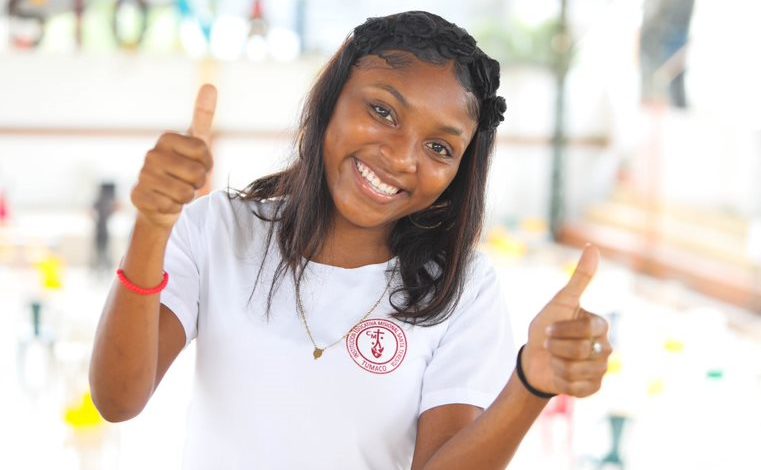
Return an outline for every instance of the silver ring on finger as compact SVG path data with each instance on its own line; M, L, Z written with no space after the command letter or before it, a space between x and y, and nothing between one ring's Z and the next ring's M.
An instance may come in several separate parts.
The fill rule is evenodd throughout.
M595 358L599 357L602 353L604 348L601 342L597 340L593 340L590 354L590 358Z

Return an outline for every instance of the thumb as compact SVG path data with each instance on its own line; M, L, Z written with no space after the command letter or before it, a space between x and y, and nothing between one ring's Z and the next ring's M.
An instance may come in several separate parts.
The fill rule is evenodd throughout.
M199 90L196 99L194 108L193 117L190 129L190 135L202 139L208 146L210 139L213 120L217 102L217 90L212 84L204 84Z
M598 267L600 256L598 248L590 244L585 246L575 270L568 283L563 289L566 294L571 296L577 300L579 299L596 273Z

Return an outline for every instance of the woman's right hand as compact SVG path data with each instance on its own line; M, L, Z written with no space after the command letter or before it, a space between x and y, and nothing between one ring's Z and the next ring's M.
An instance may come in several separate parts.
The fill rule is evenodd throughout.
M206 83L199 90L196 100L192 123L188 135L173 133L165 133L159 139L155 147L147 153L137 183L131 193L131 200L138 211L138 219L162 230L170 231L180 216L183 206L195 198L197 190L203 187L214 163L209 148L211 128L216 106L217 94L216 87Z
M103 417L112 422L128 420L138 415L145 407L165 373L186 343L185 333L181 323L167 306L161 304L161 295L139 295L129 290L120 282L114 282L99 321L90 362L89 375L93 401ZM131 200L139 212L120 268L131 282L142 287L157 286L166 276L164 268L167 247L172 229L181 214L183 205L193 200L196 190L204 186L212 166L212 158L208 145L216 102L216 89L210 85L204 85L199 90L191 126L187 135L170 133L162 135L153 149L147 153L136 186L132 189Z

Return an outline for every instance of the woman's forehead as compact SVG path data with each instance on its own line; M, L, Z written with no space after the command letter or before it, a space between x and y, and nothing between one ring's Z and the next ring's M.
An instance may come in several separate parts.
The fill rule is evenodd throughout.
M443 73L450 73L454 74L454 60L444 60L439 63L432 63L418 59L414 54L404 51L390 51L377 54L372 54L364 56L357 60L355 67L356 70L374 71L385 71L401 73L403 74L413 72L421 67L437 69Z

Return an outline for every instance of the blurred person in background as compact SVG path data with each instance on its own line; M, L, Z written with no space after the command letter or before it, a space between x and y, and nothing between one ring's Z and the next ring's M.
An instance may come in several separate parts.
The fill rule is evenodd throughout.
M208 144L216 102L216 89L208 84L200 88L189 135L165 133L147 156L131 198L138 211L130 241L99 323L89 371L94 402L105 418L116 423L140 414L175 358L191 341L196 340L196 379L184 461L185 468L504 468L548 400L559 393L586 397L599 389L610 352L606 321L580 307L580 298L596 270L600 253L587 246L572 278L531 321L527 343L516 351L494 268L475 250L483 220L485 186L497 125L502 121L506 102L498 96L499 64L480 50L468 32L429 12L408 12L369 20L355 29L321 72L305 103L293 162L287 169L254 181L242 191L217 191L194 200L213 164Z
M668 102L676 108L687 108L687 99L684 84L686 47L688 42L689 30L695 0L645 0L643 7L643 18L640 37L641 96L643 102Z
M95 224L94 237L94 248L93 269L99 272L105 272L113 268L113 263L110 252L111 238L108 225L111 217L118 207L118 204L115 197L115 184L111 182L104 182L100 184L97 197L93 203L93 216Z

